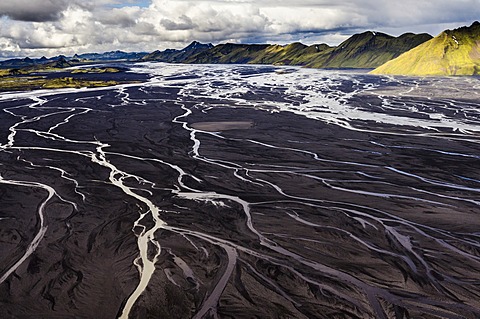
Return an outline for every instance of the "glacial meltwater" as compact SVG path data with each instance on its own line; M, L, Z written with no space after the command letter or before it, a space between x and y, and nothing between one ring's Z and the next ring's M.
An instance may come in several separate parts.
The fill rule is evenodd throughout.
M6 92L0 94L0 261L0 318L469 318L480 318L480 81L479 77L419 78L374 76L361 72L246 65L180 65L156 63L130 64L132 72L150 75L149 82L94 89L70 89Z

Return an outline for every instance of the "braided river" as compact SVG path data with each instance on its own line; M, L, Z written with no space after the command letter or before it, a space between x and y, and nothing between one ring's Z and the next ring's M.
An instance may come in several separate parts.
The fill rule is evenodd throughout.
M433 78L384 77L346 70L326 70L250 65L181 65L157 63L129 64L132 74L148 75L149 81L105 88L44 90L0 94L0 292L1 318L473 318L480 318L480 77Z

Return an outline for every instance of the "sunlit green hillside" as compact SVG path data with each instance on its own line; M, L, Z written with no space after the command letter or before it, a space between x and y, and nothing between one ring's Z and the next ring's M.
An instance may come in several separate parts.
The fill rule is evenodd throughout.
M436 37L428 41L375 69L372 73L377 74L408 75L426 76L447 75L476 75L480 74L480 22L475 22L469 27L464 27L453 30L447 30L443 32Z

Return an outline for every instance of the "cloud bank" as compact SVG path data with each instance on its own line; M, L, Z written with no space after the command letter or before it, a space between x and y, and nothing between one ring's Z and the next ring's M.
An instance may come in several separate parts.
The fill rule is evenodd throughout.
M168 48L180 48L194 40L205 42L239 42L243 43L264 42L284 43L298 41L308 44L323 42L337 44L352 34L368 30L375 30L397 35L406 32L427 32L435 35L444 29L468 25L480 16L480 0L435 1L417 0L390 1L374 0L341 1L321 0L262 0L258 1L244 0L237 1L227 0L192 1L188 0L10 0L0 2L0 56L34 56L78 53L121 49L129 51L151 51Z

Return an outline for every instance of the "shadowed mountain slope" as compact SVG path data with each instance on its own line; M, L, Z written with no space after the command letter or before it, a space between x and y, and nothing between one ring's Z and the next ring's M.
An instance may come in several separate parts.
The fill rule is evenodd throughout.
M147 55L140 59L142 61L155 61L175 63L181 63L185 61L193 55L198 54L214 47L212 44L203 44L194 40L190 45L181 50L169 49L162 51L155 51Z

